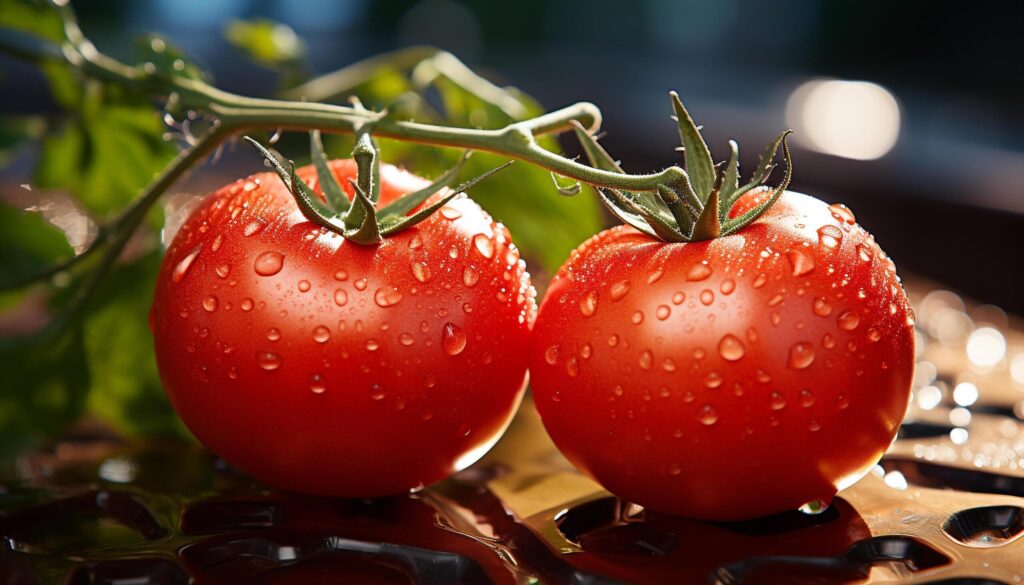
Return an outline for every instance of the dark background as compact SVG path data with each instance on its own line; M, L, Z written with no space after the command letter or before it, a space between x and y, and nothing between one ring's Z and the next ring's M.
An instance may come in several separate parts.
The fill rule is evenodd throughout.
M240 93L266 94L277 85L272 72L240 60L223 39L222 30L231 19L263 16L289 24L308 45L308 62L314 73L324 72L378 52L414 44L433 44L449 50L499 84L515 85L553 108L584 99L597 103L605 113L606 146L631 171L651 170L679 162L667 91L679 90L718 158L725 158L727 138L742 142L741 159L749 169L754 157L776 132L794 122L786 116L786 102L800 84L819 77L869 81L884 86L900 104L899 138L890 152L875 160L855 160L796 146L794 189L848 204L903 270L944 283L979 299L1024 314L1024 188L1024 70L1020 37L1024 9L1019 3L885 2L786 0L763 2L738 0L597 2L592 0L503 2L438 0L376 2L296 0L95 0L75 4L86 33L114 56L128 51L133 38L148 31L162 32L212 70L219 85ZM0 109L8 112L36 110L46 103L45 86L26 66L1 82Z

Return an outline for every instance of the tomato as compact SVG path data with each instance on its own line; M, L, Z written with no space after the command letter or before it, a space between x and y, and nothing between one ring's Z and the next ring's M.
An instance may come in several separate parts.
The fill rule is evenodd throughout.
M297 491L344 497L372 497L401 492L437 481L480 458L500 437L520 403L526 378L528 337L535 310L534 291L509 233L468 198L455 199L425 221L371 246L360 246L306 220L277 176L264 172L213 192L186 221L169 247L157 282L151 317L160 376L174 407L193 434L224 460L270 485ZM381 165L381 204L428 185L427 181L389 165ZM351 160L332 161L331 168L351 199L356 167ZM306 166L297 173L320 193L314 169Z
M617 495L654 510L710 520L746 519L792 509L819 499L827 503L837 491L859 479L877 462L895 435L908 404L914 360L913 317L894 266L847 208L787 191L759 220L731 235L694 243L664 243L624 226L608 229L580 246L560 270L541 304L531 343L531 378L539 413L554 442L575 465ZM769 195L758 189L744 195L729 214L736 217Z

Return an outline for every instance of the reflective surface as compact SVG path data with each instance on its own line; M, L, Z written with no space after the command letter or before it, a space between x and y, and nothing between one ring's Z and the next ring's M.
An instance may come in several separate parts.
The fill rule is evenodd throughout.
M840 582L1016 583L1024 581L1024 366L1024 330L996 308L965 306L959 297L918 284L909 286L917 310L920 353L910 416L880 466L827 505L739 523L707 523L648 512L619 500L573 470L549 443L528 400L506 437L483 460L448 481L414 494L371 501L336 500L280 492L261 486L221 463L200 447L153 443L126 443L86 423L60 442L19 458L13 475L0 484L0 582L9 583L378 583L715 583Z

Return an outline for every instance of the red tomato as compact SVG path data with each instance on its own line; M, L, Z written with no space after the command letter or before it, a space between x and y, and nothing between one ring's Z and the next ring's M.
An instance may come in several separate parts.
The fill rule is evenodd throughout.
M619 496L655 510L710 520L746 519L792 509L815 500L829 501L837 491L857 480L875 464L894 437L908 403L914 360L913 316L893 264L847 208L788 191L760 220L731 236L690 244L662 243L623 226L607 230L580 246L559 272L542 303L531 343L531 378L539 412L554 442L574 464ZM751 191L732 210L734 216L752 207L765 193Z
M152 318L159 372L173 405L191 431L217 455L268 484L297 491L345 497L371 497L401 492L437 481L480 458L501 436L521 400L526 376L528 335L535 311L533 288L506 228L493 222L472 199L456 199L425 221L374 246L359 246L304 219L278 177L264 172L214 192L185 223L168 250L156 287ZM381 165L381 203L427 185L425 180L389 165ZM348 179L356 177L355 163L347 159L330 163L340 183L352 194ZM314 186L315 172L308 166L297 173Z

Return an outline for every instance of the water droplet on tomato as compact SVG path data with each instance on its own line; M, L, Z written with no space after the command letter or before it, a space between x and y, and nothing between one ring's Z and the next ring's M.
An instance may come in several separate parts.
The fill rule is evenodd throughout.
M619 301L627 295L630 289L630 281L626 280L623 280L612 285L609 290L609 295L613 301Z
M565 365L566 373L571 377L576 377L578 374L578 359L575 357L570 357L566 362L566 367Z
M248 312L252 310L254 306L254 302L251 298L245 297L240 303L240 307L243 311Z
M315 394L323 394L326 390L326 385L321 374L313 374L310 379L310 383L309 390Z
M257 233L263 229L264 223L260 219L256 219L249 223L244 229L244 235L248 237L253 235Z
M767 281L767 276L763 273L758 275L755 279L752 284L753 288L761 288Z
M384 287L377 289L374 295L374 301L379 307L386 308L394 306L401 301L403 295L397 289L389 287Z
M671 309L666 305L659 305L656 310L656 316L658 320L666 320L671 314Z
M218 300L216 296L210 295L203 299L202 304L203 308L208 312L212 312L216 310L218 306Z
M190 353L195 353L197 349L195 344L191 342L188 342L185 347L187 352Z
M233 366L228 371L228 378L234 380L238 378L238 372L237 367Z
M442 334L442 345L444 350L448 355L453 356L457 355L463 352L467 344L467 336L461 328L451 322L445 324Z
M378 384L373 384L370 389L370 396L372 400L378 401L382 400L386 397L386 393L382 385Z
M410 239L408 246L411 249L418 249L422 247L422 239L418 233L413 235Z
M461 436L469 436L472 431L471 427L469 423L464 422L459 425L457 430L457 434Z
M827 349L831 349L835 347L836 342L833 336L825 332L822 339L822 346Z
M413 274L417 281L422 283L426 283L430 281L432 277L432 272L426 264L422 262L415 262L410 265Z
M463 276L463 280L464 284L468 287L472 287L478 282L479 278L479 273L473 268L468 266L464 269Z
M788 366L793 369L804 369L808 367L813 363L815 356L813 345L808 342L797 342L790 347L789 354Z
M365 348L369 351L375 351L380 348L380 344L378 340L372 338L367 340L365 344Z
M808 425L808 429L812 432L816 432L820 430L821 426L819 422L813 419L809 421Z
M486 235L482 233L474 236L473 241L474 246L481 256L487 259L493 258L494 254L494 242Z
M334 276L335 280L344 281L348 279L348 272L342 269L335 272Z
M267 331L266 338L270 341L278 341L281 337L280 331L276 328L271 328Z
M547 348L544 353L544 357L546 362L550 365L556 365L559 355L560 349L560 345L552 345Z
M809 408L814 404L815 400L814 394L808 389L803 389L800 394L800 402L802 407Z
M633 324L638 325L642 323L644 319L644 315L643 312L638 310L632 315L631 320Z
M843 235L841 230L837 227L833 225L825 225L817 230L820 246L831 249L838 247L842 241Z
M812 304L812 310L815 315L825 317L831 314L833 309L831 305L825 297L816 297Z
M258 351L256 355L257 364L262 369L266 371L272 371L278 369L282 364L283 360L278 354L268 351Z
M704 289L700 294L700 299L701 303L707 306L712 304L714 301L714 293L709 289Z
M686 274L686 279L689 281L701 281L707 279L712 273L712 269L706 260L692 266Z
M592 355L593 349L590 343L585 343L580 350L580 356L585 359L589 359Z
M330 331L328 327L321 325L317 325L313 330L313 338L315 342L323 344L327 342L330 338Z
M677 365L675 361L671 358L665 358L662 363L662 368L667 372L673 372L677 370Z
M222 278L226 278L230 272L230 266L226 264L222 264L216 267L215 271L218 277Z
M729 361L737 361L743 358L745 354L745 347L741 340L732 334L725 334L720 340L718 346L718 350L721 357Z
M210 249L214 252L218 251L222 243L223 239L223 235L217 235L213 241Z
M355 281L353 285L357 291L365 291L368 285L366 278L362 278Z
M787 258L791 265L793 276L802 276L812 271L815 266L814 258L807 253L798 249L792 249L787 254Z
M311 288L311 283L307 280L300 280L297 286L298 290L303 293L308 292Z
M854 214L846 205L840 204L832 204L828 206L833 218L848 225L854 224L856 220Z
M723 280L720 286L720 292L725 295L731 294L735 290L736 282L731 278L727 278Z
M448 220L453 221L462 217L463 215L461 211L453 207L447 205L442 207L440 211L440 215Z
M710 405L704 405L700 410L698 414L698 419L703 425L710 426L715 424L719 418L717 411Z
M275 251L266 251L257 256L254 262L254 269L257 274L261 276L271 276L277 274L283 268L284 258L283 254Z
M711 388L716 388L720 386L723 382L723 378L721 374L716 371L712 371L704 376L703 381L706 387Z
M867 246L863 244L858 244L856 248L858 255L860 260L866 263L870 263L873 258L873 253L871 249Z
M586 294L579 302L579 307L581 314L587 317L593 316L595 314L597 307L597 296L596 292L592 291Z
M199 244L180 261L176 265L172 273L172 281L176 283L180 282L188 272L192 264L201 252L202 244Z
M657 281L661 279L665 271L659 268L654 271L648 276L647 281L648 284L652 284Z
M682 304L685 301L686 297L685 293L681 291L678 291L673 294L672 301L673 304L678 305Z
M638 362L641 369L650 371L653 359L653 353L649 350L645 350L639 355Z
M785 397L781 393L777 391L773 391L770 395L769 405L772 410L780 410L784 409L787 403Z
M348 301L348 295L346 291L342 289L336 289L333 296L334 301L336 305L341 306L345 306Z
M881 339L881 334L879 330L874 327L870 327L867 332L867 338L869 342L874 343Z
M682 467L677 463L671 463L668 468L668 473L673 476L680 475L682 471Z
M852 310L845 310L837 316L837 326L841 329L847 331L851 331L857 328L861 318Z

